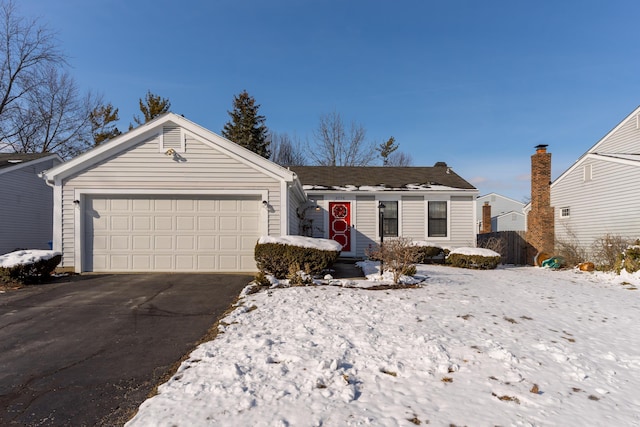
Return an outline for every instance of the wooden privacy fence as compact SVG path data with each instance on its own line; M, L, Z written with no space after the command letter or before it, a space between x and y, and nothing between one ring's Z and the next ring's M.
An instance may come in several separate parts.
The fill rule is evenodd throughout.
M526 241L524 231L503 231L497 232L477 234L477 246L494 250L502 255L502 263L506 264L525 265L532 264L533 260L528 260L528 254L531 254L531 247Z

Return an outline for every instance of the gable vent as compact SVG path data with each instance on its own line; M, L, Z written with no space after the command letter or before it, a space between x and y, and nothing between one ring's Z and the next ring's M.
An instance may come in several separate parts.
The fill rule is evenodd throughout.
M163 129L163 146L161 152L169 149L173 149L177 152L184 152L184 146L181 129L179 126L164 126Z

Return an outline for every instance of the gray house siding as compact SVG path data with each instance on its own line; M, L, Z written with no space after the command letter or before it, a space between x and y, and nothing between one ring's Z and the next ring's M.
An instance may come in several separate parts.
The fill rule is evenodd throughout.
M471 196L451 196L450 201L450 240L442 245L450 247L475 247L476 243L476 237L474 216L475 206L475 197Z
M53 203L53 190L38 175L41 171L49 169L60 163L58 160L50 159L37 162L32 162L14 170L10 170L0 174L1 201L0 206L0 254L8 253L16 249L49 249L49 243L52 239L53 233L53 221L52 217Z
M402 236L416 240L424 240L425 236L425 205L424 196L402 196L401 201L402 229Z
M608 234L636 239L640 237L640 175L640 165L625 164L620 162L595 159L587 157L552 186L551 203L555 212L555 226L556 240L576 243L588 251L594 241ZM591 180L584 180L584 165L591 165ZM562 209L568 209L569 217L562 217Z
M436 246L441 246L449 248L464 246L475 246L475 195L468 195L462 196L437 194L403 195L382 192L376 195L358 195L339 193L324 193L309 191L309 198L316 201L321 210L308 217L313 219L314 229L313 236L319 238L328 238L329 234L327 229L328 217L328 202L334 200L342 200L351 202L353 213L352 220L353 224L352 237L355 241L355 249L353 256L359 258L364 258L368 249L379 243L378 218L378 204L380 200L398 200L399 216L399 232L402 237L406 237L416 241L426 241ZM427 204L429 200L447 201L449 206L448 231L448 236L444 238L427 238ZM322 228L315 225L322 224Z
M239 195L243 191L263 191L267 193L269 205L268 230L264 231L270 235L280 235L283 231L281 225L281 183L274 179L204 143L193 137L187 136L185 140L185 151L180 153L181 159L175 160L170 156L165 155L160 148L160 136L150 139L65 180L63 194L62 235L63 267L74 267L75 242L82 236L75 236L76 217L78 209L72 201L76 200L78 190L106 190L125 191L140 190L151 193L155 190L164 190L189 191L196 195L198 191L225 191L231 194L237 189ZM172 149L175 144L174 138L167 138Z
M476 198L476 217L478 221L478 230L482 230L482 214L483 206L487 201L491 207L492 231L526 230L525 219L523 212L525 204L509 198L493 193ZM507 215L510 212L520 213L514 221L511 216Z
M608 153L636 153L638 152L640 136L639 121L637 114L636 116L630 116L608 135L594 148L596 152L603 154Z
M377 203L374 196L358 195L356 199L355 237L356 239L356 257L363 258L367 256L367 250L374 249L376 244L375 237L377 234L376 229L378 209L377 208Z

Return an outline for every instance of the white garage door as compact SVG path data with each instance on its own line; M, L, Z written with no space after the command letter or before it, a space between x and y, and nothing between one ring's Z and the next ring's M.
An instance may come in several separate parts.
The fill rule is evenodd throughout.
M134 271L170 271L193 272L222 271L226 272L241 271L255 271L254 248L260 233L260 199L255 197L221 196L110 196L88 196L85 204L84 239L85 245L83 271L107 272Z

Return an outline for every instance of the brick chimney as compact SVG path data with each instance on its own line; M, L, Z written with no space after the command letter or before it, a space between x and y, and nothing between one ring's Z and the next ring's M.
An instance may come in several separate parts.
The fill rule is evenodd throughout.
M486 201L482 207L482 228L481 233L489 233L492 231L491 222L491 207L488 201Z
M536 153L531 156L531 207L527 219L527 223L526 240L533 248L534 253L529 255L529 259L532 263L536 252L544 252L549 255L553 255L554 249L555 232L554 229L554 210L550 203L551 165L551 154L546 151L547 145L539 145L535 147Z

